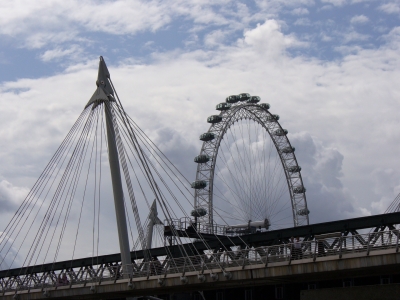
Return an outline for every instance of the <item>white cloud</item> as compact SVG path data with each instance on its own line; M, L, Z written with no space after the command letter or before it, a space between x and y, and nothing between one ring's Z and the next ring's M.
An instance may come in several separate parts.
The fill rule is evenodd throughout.
M304 8L295 8L297 9L293 9L291 13L294 15L304 15L309 14L309 13L308 9Z
M144 2L140 1L128 1L121 0L117 1L104 1L100 3L96 3L88 1L43 1L35 4L28 1L14 2L16 1L6 1L2 2L2 9L4 16L0 22L3 34L14 35L25 32L31 32L38 28L43 30L49 27L50 33L55 29L62 30L62 35L69 32L70 28L74 28L74 24L81 26L91 31L102 31L116 34L133 33L144 29L155 30L170 22L169 14L170 10L168 5L163 5L157 1Z
M321 40L325 42L329 42L333 40L333 38L325 33L321 33Z
M362 49L363 48L357 45L346 46L348 45L345 46L339 46L334 48L334 50L340 53L345 56L359 53Z
M343 176L342 167L344 156L335 148L324 145L317 138L313 137L307 132L301 132L290 135L291 144L296 146L296 153L297 159L302 168L302 175L305 186L307 189L308 206L310 210L310 221L313 223L349 218L361 214L353 205L354 199L349 192L343 185L341 179Z
M342 6L348 3L348 1L346 0L321 0L322 3L327 3L331 4L335 6Z
M0 206L3 213L6 212L14 212L19 206L27 195L29 191L29 188L15 186L6 180L1 180L0 183Z
M279 0L275 1L263 0L255 0L255 2L259 8L266 11L270 11L271 14L275 14L282 10L286 8L296 8L300 6L314 6L316 1L312 0Z
M64 57L77 58L82 54L83 50L80 46L76 45L72 45L67 49L63 49L60 47L58 47L54 49L45 51L41 56L41 59L46 62L53 60L59 59Z
M369 21L368 17L367 17L363 15L357 15L353 17L352 17L350 21L350 23L355 24L363 24Z
M221 30L216 30L207 34L204 39L204 44L209 47L212 47L221 45L226 37L227 33Z
M396 2L391 2L380 5L378 9L386 13L391 14L395 14L400 12L400 3Z
M0 21L0 34L11 36L23 47L30 48L41 48L51 44L57 50L62 43L72 42L83 47L92 43L93 33L103 33L118 36L126 35L131 36L141 33L168 30L175 20L190 22L190 26L186 24L180 29L189 33L214 26L226 27L233 31L242 31L255 22L263 22L267 19L276 17L280 12L290 9L293 14L302 15L310 13L306 7L315 5L315 1L311 0L285 1L255 1L259 9L254 14L246 2L238 3L231 0L220 0L216 1L202 0L193 2L180 0L176 1L170 0L166 1L154 0L150 1L136 0L131 1L125 0L93 2L89 0L55 1L43 1L34 4L27 0L16 1L7 0L0 3L0 8L4 16Z
M358 41L364 41L369 39L370 37L370 36L366 34L362 34L358 32L354 31L348 31L350 32L346 32L342 33L343 41L344 43L348 43Z
M379 198L371 203L371 208L374 213L384 213L388 208L400 191L400 176L399 172L391 168L385 169L378 168L371 173L371 178L374 183L374 192Z
M18 255L18 250L11 244L13 244L13 240L6 235L5 236L4 232L0 232L0 242L2 247L2 251L0 254L0 270L6 270L10 268L11 267L15 267L15 265L20 265L21 261L21 257L22 256Z
M29 33L28 31L26 34L25 39L22 39L22 46L31 49L38 49L50 44L56 45L61 44L68 42L84 42L90 45L90 41L87 39L79 37L78 30L71 30L70 31L61 33L53 32L47 30Z
M305 26L309 26L311 25L311 21L307 18L301 18L299 19L298 19L292 24L296 25Z
M284 35L281 31L279 23L275 20L267 20L263 25L257 24L257 27L244 33L243 45L247 45L262 55L279 55L283 52L288 48L295 47L303 47L307 46L307 43L300 41L293 35Z
M140 32L147 31L153 32L164 29L171 23L174 17L181 17L194 23L207 26L212 25L227 25L235 27L239 20L249 19L247 9L239 9L238 15L229 16L227 12L222 9L213 9L223 7L232 1L226 0L215 1L211 3L207 1L190 2L184 1L162 1L156 0L148 1L136 0L132 1L124 0L95 2L86 0L80 1L75 0L66 2L58 0L54 1L43 1L35 3L25 0L16 2L9 0L1 2L0 6L3 16L0 20L0 34L8 35L16 38L21 41L23 46L29 48L40 48L47 44L58 44L69 41L78 42L87 42L85 35L91 32L100 32L115 35L134 35Z

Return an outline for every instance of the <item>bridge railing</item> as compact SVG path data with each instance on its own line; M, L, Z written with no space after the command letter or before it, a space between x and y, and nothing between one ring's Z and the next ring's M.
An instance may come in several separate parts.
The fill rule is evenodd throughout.
M236 228L232 228L234 227L228 225L214 224L211 226L205 223L195 223L190 217L184 217L179 219L170 219L164 221L164 225L168 227L172 227L177 230L182 231L190 230L196 228L197 233L206 234L213 234L227 236L238 236L255 233L259 230L255 227L251 226Z
M166 220L164 223L165 226L173 226L177 230L184 231L189 229L189 230L195 226L198 233L208 234L225 235L234 236L242 234L250 233L248 230L242 230L242 233L238 232L229 234L227 231L228 226L217 224L215 224L212 226L202 223L194 223L192 219L187 217L182 217L184 218Z
M315 261L323 257L336 256L340 259L351 253L363 253L368 256L372 251L391 249L395 252L399 252L399 230L392 230L355 235L330 237L294 243L243 249L238 248L232 251L220 250L215 252L209 251L201 255L169 259L171 258L159 259L153 257L152 261L146 262L140 260L134 261L130 267L133 271L132 278L142 278L146 280L153 276L157 276L160 280L170 274L180 274L182 280L187 272L196 272L200 275L206 273L212 273L219 269L224 274L228 274L231 267L242 267L258 265L266 267L273 265L278 262L283 262L290 264L296 261L300 263L306 259ZM12 276L0 279L0 288L3 294L7 292L38 288L45 289L49 287L71 286L77 284L89 285L94 283L99 284L106 281L115 283L118 279L127 278L120 264L101 264L96 266L84 267L72 269L65 269L57 272L51 271L35 274Z

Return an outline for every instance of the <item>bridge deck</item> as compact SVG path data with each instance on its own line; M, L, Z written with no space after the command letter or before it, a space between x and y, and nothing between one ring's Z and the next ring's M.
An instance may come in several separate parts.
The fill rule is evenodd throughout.
M293 236L308 237L335 232L348 232L355 231L366 228L383 227L388 226L391 230L394 224L400 224L400 212L385 214L335 221L283 229L254 234L244 235L240 237L227 237L209 241L207 245L213 249L219 248L222 246L229 247L237 245L242 245L244 242L255 247L262 246L269 246L287 242ZM112 254L95 257L90 257L66 261L62 261L21 268L0 271L0 279L15 276L34 274L45 272L63 270L70 268L92 267L95 261L98 265L105 264L111 264L122 261L120 254ZM177 246L170 246L167 251L165 247L156 248L150 249L151 256L160 257L170 254L174 257L179 257L182 253ZM131 260L144 259L144 252L140 250L131 252ZM193 245L199 253L207 250L207 247L201 242L194 242ZM191 245L184 245L186 253L198 254L193 252ZM199 237L189 232L194 239ZM180 229L182 236L188 235ZM170 234L167 231L166 235Z
M17 277L11 277L0 282L3 288L3 299L11 299L17 294L19 299L38 299L43 298L43 294L51 298L59 298L66 297L71 299L98 298L120 296L170 293L174 291L215 289L221 287L236 286L240 281L240 285L274 284L278 282L320 280L324 278L342 277L344 272L348 277L352 274L370 274L374 272L381 272L383 268L386 274L397 271L400 262L399 243L399 234L398 230L355 236L341 237L337 248L321 247L322 243L332 245L336 238L328 238L323 240L304 242L301 254L295 252L292 244L286 244L227 252L216 253L186 258L168 259L163 262L157 262L157 268L153 261L147 264L146 272L136 272L133 278L123 279L118 272L105 268L96 270L92 269L74 275L70 283L66 285L56 283L56 274L47 274L47 280L38 281L33 276ZM361 241L370 241L367 245Z
M254 265L248 265L244 267L229 267L224 270L218 268L203 271L204 281L199 277L199 271L185 272L184 278L181 274L168 274L164 276L151 276L147 278L120 279L115 281L104 281L100 283L83 283L70 286L49 287L18 291L18 299L43 299L45 292L47 298L86 299L92 299L161 294L194 290L202 290L231 287L239 285L244 287L265 284L275 284L280 282L324 280L322 279L342 278L345 271L347 278L361 273L369 274L382 272L383 267L386 275L396 271L400 262L400 254L394 249L387 249L372 252L367 256L365 252L352 253L346 254L339 258L339 254L325 257L319 257L314 261L313 257L290 262L286 261L272 262L266 267L262 264ZM14 299L15 293L10 291L3 294L3 299L9 300Z

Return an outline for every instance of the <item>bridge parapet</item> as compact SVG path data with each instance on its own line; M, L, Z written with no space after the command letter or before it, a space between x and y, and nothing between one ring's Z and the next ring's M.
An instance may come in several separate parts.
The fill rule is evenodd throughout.
M172 219L164 221L165 227L173 226L175 230L188 233L188 232L192 231L193 234L211 234L213 238L216 235L225 237L228 236L232 237L250 234L257 232L258 228L257 226L252 226L252 223L264 223L264 221L254 222L247 222L249 223L236 228L233 226L223 225L214 223L213 227L206 223L195 223L191 218L187 217L183 217L179 219Z
M197 276L197 284L200 284L206 280L206 276L213 281L218 280L218 274L228 280L232 277L231 273L240 270L264 268L272 268L278 266L283 266L314 263L328 259L339 260L354 257L367 257L371 255L390 252L396 254L399 250L399 230L393 230L364 234L338 237L333 235L328 238L311 241L304 241L300 244L291 243L253 248L211 252L189 257L156 259L149 261L137 260L132 262L133 275L126 283L132 287L139 282L151 280L157 280L159 286L163 286L167 278L173 277L179 278L178 283L184 285L188 283L187 278L188 274ZM48 290L83 288L88 287L121 283L123 276L123 269L121 265L100 264L96 266L70 269L67 268L58 272L51 271L33 274L5 277L0 279L0 285L2 296L11 295L28 294L32 291L37 290L44 293Z

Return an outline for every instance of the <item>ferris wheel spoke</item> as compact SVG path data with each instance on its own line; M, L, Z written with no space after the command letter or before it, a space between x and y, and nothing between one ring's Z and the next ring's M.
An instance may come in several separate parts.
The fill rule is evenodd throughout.
M229 174L229 178L233 179L234 183L233 185L234 189L231 188L232 184L228 184L228 179L223 178L223 171L222 173L218 166L216 166L218 172L216 173L217 177L221 179L225 184L225 188L227 188L233 192L233 196L237 199L242 199L245 195L243 194L244 190L245 189L241 186L241 182L244 182L239 177L241 173L238 169L236 162L233 160L232 164L230 161L232 160L227 160L223 151L221 157L223 160L225 166L227 166L226 168ZM229 165L233 165L235 168L235 174L233 174L233 172L229 167Z
M278 188L276 187L280 187L283 188L282 180L286 179L284 174L281 171L281 176L277 176L276 173L280 171L280 166L281 162L277 160L276 158L270 168L268 168L269 172L269 178L273 178L278 181L276 182L269 181L267 186L268 190L268 196L269 206L270 206L272 210L274 206L274 200L272 199L277 199Z
M239 212L241 210L243 209L238 202L239 201L236 201L236 205L233 205L233 204L232 201L227 200L225 197L219 196L219 195L215 193L214 195L220 199L231 205L232 205L236 208L237 208ZM236 197L238 196L233 192L235 191L232 191L234 196L235 194L235 200L239 200L240 198ZM222 196L224 194L220 191L218 186L215 186L218 191L219 191ZM231 190L229 185L225 184L230 190Z
M248 196L246 192L249 188L245 179L246 172L241 169L240 160L239 159L239 163L237 163L235 158L232 153L233 152L229 152L231 155L232 160L232 164L227 163L226 165L230 173L231 177L235 182L235 189L238 190L238 195L240 194L239 201L242 202L240 199L246 199ZM230 170L230 165L233 165L236 174L237 174L235 178ZM237 148L237 144L233 142L235 144L237 151L238 154L241 151ZM224 157L224 151L222 151L222 155L220 156ZM244 209L249 209L244 207L243 207L241 208ZM243 203L240 204L243 206Z

